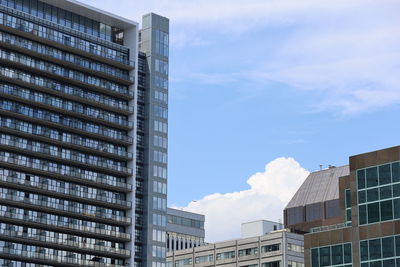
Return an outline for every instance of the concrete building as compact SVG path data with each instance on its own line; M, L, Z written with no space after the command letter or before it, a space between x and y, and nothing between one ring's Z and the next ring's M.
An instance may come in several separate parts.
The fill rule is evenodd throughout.
M292 233L286 228L281 230L273 231L264 235L222 242L218 242L214 244L207 244L202 246L184 250L174 251L167 253L167 267L188 266L210 266L233 267L239 266L244 267L282 267L286 266L293 267L304 267L304 260L303 235Z
M296 193L284 209L284 220L285 228L290 228L293 232L304 233L309 232L311 228L325 225L329 225L339 223L343 220L340 215L339 200L339 187L338 185L339 177L344 176L349 174L349 165L338 167L331 166L327 169L310 173Z
M306 266L336 266L373 267L400 266L400 146L389 148L349 157L350 170L349 174L339 178L340 215L342 219L340 224L319 227L311 229L311 233L305 235L305 258Z
M270 232L283 229L283 224L266 220L259 220L257 221L249 222L241 224L241 238L255 237L264 235Z
M168 74L168 19L152 14L144 15L142 24L143 29L139 31L137 23L73 0L0 0L0 233L0 266L141 266L164 267L166 248L167 110ZM153 238L153 230L160 232Z
M205 232L204 228L205 216L203 215L176 209L168 208L167 211L167 252L178 250L191 248L199 246L204 245Z

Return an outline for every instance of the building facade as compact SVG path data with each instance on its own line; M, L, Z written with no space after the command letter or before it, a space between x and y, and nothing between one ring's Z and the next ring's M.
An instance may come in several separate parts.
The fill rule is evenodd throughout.
M210 266L233 267L241 266L242 267L282 267L286 266L293 267L304 267L303 250L303 235L292 233L287 230L278 230L262 236L246 238L235 240L215 243L184 250L174 251L167 254L167 267L190 266Z
M336 266L373 267L400 266L400 146L349 157L350 174L340 178L339 185L341 224L320 227L312 229L311 233L305 235L305 258L306 266Z
M245 238L252 237L261 236L271 232L274 231L283 229L283 224L276 222L265 220L257 220L259 221L255 221L244 223L242 223L241 228L241 238Z
M168 20L154 14L143 16L142 43L139 53L138 23L131 21L72 0L0 0L0 248L0 265L5 266L146 266L165 267L166 233L166 174L167 104L158 102L159 94L155 94L156 88L163 92L163 101L167 100L168 76L168 35ZM152 230L157 229L165 236L154 240ZM164 131L159 134L156 127L156 119Z
M204 245L205 232L204 228L205 216L203 215L185 211L176 209L168 208L167 211L167 252L178 250L191 248L199 246Z
M310 173L306 179L284 209L284 220L285 228L291 229L291 231L301 233L308 233L310 229L315 227L340 223L342 222L342 218L340 214L339 187L339 178L349 174L349 165L338 167L331 166L326 169Z

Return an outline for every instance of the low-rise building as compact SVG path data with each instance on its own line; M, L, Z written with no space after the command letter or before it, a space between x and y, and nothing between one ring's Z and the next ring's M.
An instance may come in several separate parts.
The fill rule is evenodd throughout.
M278 230L259 236L238 239L229 241L219 242L212 244L207 244L202 246L184 250L174 251L167 253L167 267L190 266L212 266L231 267L235 266L246 267L281 267L285 266L296 267L304 267L304 262L303 235L290 232L288 229Z
M167 208L167 251L186 249L196 247L204 244L205 232L204 228L205 216L203 215L185 211L177 209Z

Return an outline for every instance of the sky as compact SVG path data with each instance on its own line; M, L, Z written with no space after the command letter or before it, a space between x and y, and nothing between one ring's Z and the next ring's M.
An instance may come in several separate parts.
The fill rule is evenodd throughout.
M337 0L333 1L315 0L132 0L80 0L83 2L139 22L144 13L153 12L170 18L170 52L168 205L206 215L206 241L211 242L240 238L240 223L264 219L277 221L282 219L282 210L309 173L323 166L348 164L348 156L399 145L400 112L400 0Z

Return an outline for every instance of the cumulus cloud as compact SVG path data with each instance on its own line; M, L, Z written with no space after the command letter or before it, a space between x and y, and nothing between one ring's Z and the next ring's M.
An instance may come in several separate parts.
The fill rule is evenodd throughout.
M255 220L266 219L275 221L282 219L283 209L307 176L309 172L302 168L298 162L292 158L286 158L280 157L266 164L264 171L253 175L246 181L250 188L242 191L222 194L216 193L206 196L200 200L190 202L186 207L179 207L185 210L205 214L206 218L205 228L206 230L206 241L211 242L227 240L240 237L240 231L241 223Z

